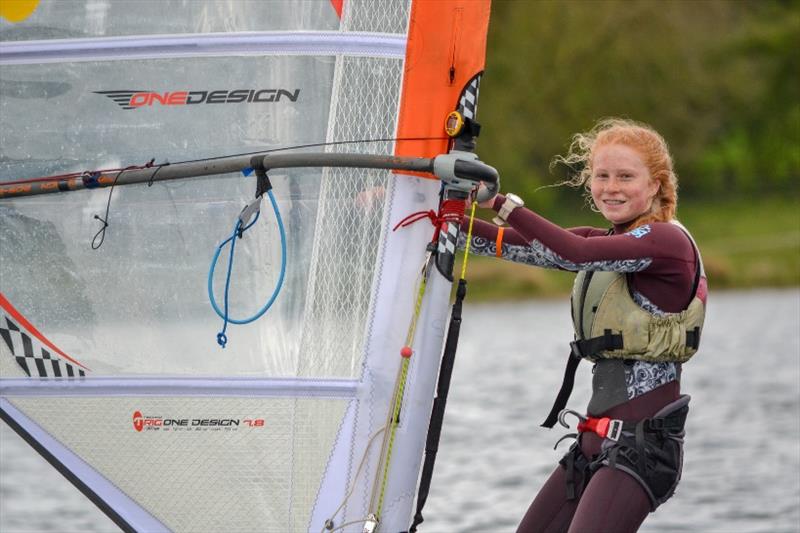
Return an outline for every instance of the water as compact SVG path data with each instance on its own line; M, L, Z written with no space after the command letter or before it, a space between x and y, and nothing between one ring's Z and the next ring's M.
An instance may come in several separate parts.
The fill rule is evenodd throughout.
M641 532L699 531L725 533L800 532L800 290L763 291L712 293L701 351L684 369L683 390L693 398L688 422L683 479L675 496L646 520ZM421 533L480 532L513 532L529 503L567 447L553 452L552 445L562 432L540 428L560 384L570 331L567 302L559 300L506 304L467 305L440 450ZM118 528L3 424L0 424L0 531L5 533L42 532L117 532ZM579 370L571 406L582 408L588 399L591 365L584 364Z

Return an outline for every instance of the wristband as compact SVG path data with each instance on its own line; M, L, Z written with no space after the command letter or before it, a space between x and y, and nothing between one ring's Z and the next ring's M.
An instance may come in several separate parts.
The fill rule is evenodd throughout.
M504 227L498 227L498 230L496 240L496 257L501 258L503 254L502 249L502 244L504 232Z

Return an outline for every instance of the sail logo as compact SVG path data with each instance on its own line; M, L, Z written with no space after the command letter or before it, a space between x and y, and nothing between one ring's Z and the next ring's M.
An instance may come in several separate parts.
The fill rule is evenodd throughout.
M140 411L135 411L133 415L133 424L134 428L137 432L141 432L144 427L144 421L142 415Z
M156 430L157 431L205 431L234 430L252 428L265 428L265 422L263 418L177 418L158 416L145 416L137 409L132 416L133 429L137 432Z
M131 110L146 107L168 107L207 104L235 104L274 103L284 101L296 102L299 98L301 90L297 88L291 90L278 88L280 89L251 89L217 90L212 91L198 90L192 91L184 90L160 92L145 90L123 90L93 91L94 94L102 95L112 100L124 110Z

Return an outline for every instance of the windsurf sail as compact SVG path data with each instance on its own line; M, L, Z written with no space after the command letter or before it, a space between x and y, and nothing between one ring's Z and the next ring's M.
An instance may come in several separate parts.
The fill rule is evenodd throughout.
M284 258L287 270L280 295L260 321L232 328L224 351L214 342L221 320L208 304L206 275L214 250L255 193L257 176L240 172L258 154L264 163L275 150L295 154L324 149L326 157L354 153L381 158L439 158L434 173L456 182L456 166L470 164L467 155L444 157L454 144L444 133L445 117L454 110L474 122L489 18L489 1L462 0L374 2L370 0L315 2L31 0L0 12L0 416L126 531L399 531L409 528L443 342L458 220L435 215L436 227L421 222L391 231L412 212L442 213L442 199L463 203L462 189L449 189L430 172L306 164L268 167L271 187L285 225L286 251L281 251L278 223L267 211L237 244L227 299L234 314L252 315L275 288ZM201 178L166 180L180 163L205 167ZM213 294L221 295L227 280L219 274L211 282ZM214 166L241 157L234 169Z

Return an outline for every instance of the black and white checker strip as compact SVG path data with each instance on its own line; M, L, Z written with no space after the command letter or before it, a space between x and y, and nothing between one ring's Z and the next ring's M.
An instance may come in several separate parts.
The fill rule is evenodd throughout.
M459 224L455 222L448 222L446 225L446 231L440 231L438 243L438 254L446 254L455 255L459 229Z
M481 76L477 75L469 82L463 91L459 103L459 107L458 111L462 114L462 116L468 119L474 120L477 115L477 106L479 91L480 80Z
M37 339L33 338L19 327L12 319L4 314L0 314L0 335L8 347L12 355L23 370L28 376L48 378L54 377L59 378L81 378L85 376L85 371L49 352Z

